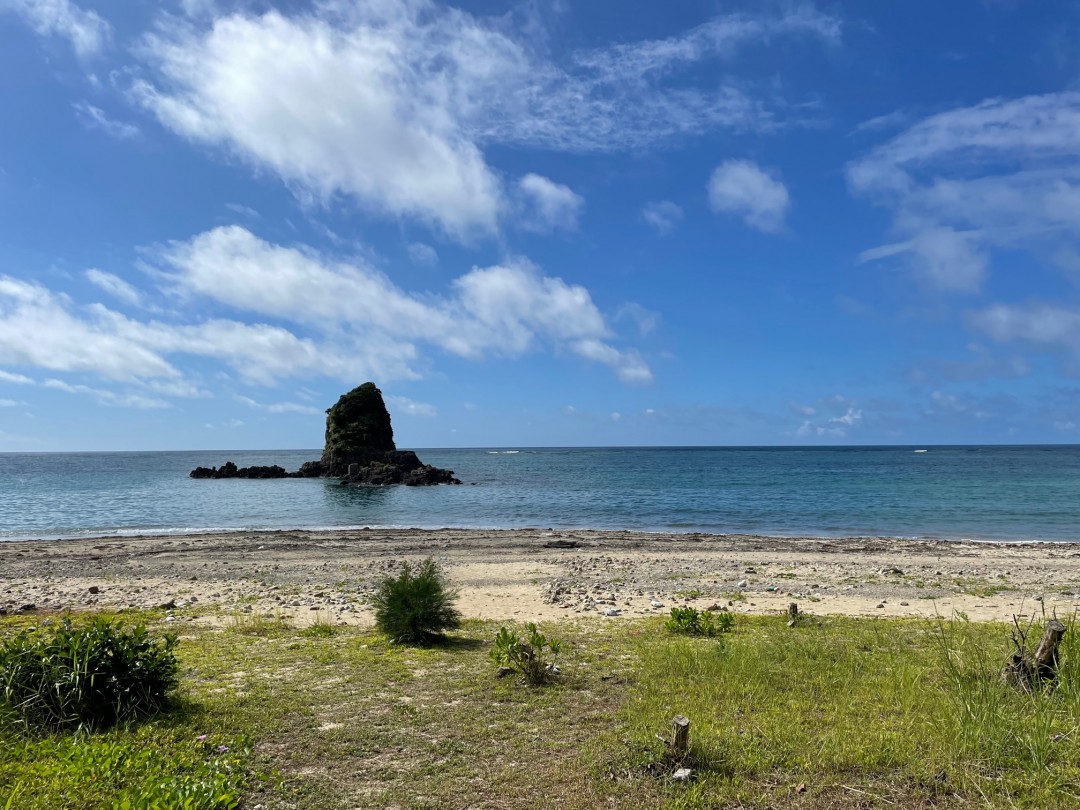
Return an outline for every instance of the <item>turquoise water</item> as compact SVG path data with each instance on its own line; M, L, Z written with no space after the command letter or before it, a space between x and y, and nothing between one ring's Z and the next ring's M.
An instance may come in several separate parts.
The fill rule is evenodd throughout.
M323 479L193 481L186 476L192 467L234 461L240 465L277 463L291 470L320 454L317 450L286 451L0 454L0 540L232 529L343 527L540 527L628 529L675 532L697 531L812 536L870 535L1005 540L1080 540L1080 447L1011 447L933 447L918 453L909 447L809 448L667 448L523 449L513 452L479 449L419 450L423 461L454 470L467 485L424 488L344 488Z

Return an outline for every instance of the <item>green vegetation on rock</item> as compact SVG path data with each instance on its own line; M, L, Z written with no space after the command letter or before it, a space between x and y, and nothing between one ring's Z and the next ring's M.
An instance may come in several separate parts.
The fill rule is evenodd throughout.
M341 396L337 402L327 410L327 416L324 451L321 460L329 475L342 475L347 472L349 464L367 465L373 461L382 461L386 453L396 451L391 420L380 390L373 382L366 382Z

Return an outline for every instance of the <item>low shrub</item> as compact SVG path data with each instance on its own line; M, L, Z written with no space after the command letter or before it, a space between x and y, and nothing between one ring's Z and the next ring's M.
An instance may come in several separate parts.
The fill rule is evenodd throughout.
M670 619L666 623L667 630L677 634L712 637L720 633L731 632L735 619L734 614L726 611L714 614L710 611L698 611L692 607L672 607Z
M501 627L489 656L501 668L519 672L530 685L540 685L551 679L558 671L555 661L561 650L561 642L556 639L548 639L540 633L535 623L528 623L527 628L528 637L524 640L514 632L505 627Z
M430 643L441 637L445 631L459 628L462 617L453 604L458 593L448 586L437 564L430 558L421 563L414 572L407 561L398 577L389 577L383 580L372 600L377 628L395 643L419 645Z
M59 729L81 727L98 729L158 712L163 707L167 693L179 685L179 666L174 653L176 637L170 634L155 639L142 624L126 630L120 621L99 617L89 622L74 622L69 616L54 625L30 628L0 642L0 711L27 728Z

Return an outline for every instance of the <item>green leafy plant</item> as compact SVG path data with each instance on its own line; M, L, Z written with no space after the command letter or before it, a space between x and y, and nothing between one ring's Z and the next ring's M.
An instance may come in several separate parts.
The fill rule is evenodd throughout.
M26 728L102 728L152 714L163 708L167 693L179 685L179 665L174 653L176 637L170 634L155 639L142 624L126 630L120 621L99 617L90 622L75 622L68 616L55 625L30 628L0 642L0 709Z
M407 561L398 577L389 577L383 580L372 599L377 627L395 643L419 645L431 643L441 637L445 631L460 627L461 617L453 603L458 593L448 586L437 564L430 558L421 563L414 571Z
M530 685L541 685L552 679L559 671L555 661L561 651L561 641L557 639L549 639L540 633L535 623L530 623L526 626L527 638L523 639L516 633L504 626L500 629L490 654L491 659L502 669L519 672Z
M725 611L715 614L710 611L698 611L692 607L672 607L670 619L666 623L666 630L677 634L712 637L720 633L731 632L735 619L734 614Z

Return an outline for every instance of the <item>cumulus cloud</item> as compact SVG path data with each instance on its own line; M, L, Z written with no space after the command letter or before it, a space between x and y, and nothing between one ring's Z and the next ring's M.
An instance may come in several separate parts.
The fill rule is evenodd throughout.
M0 12L6 11L15 13L40 36L57 36L68 40L78 57L88 57L99 53L109 42L111 31L109 24L94 11L83 9L69 0L0 0Z
M790 194L783 183L751 161L745 160L729 160L717 167L711 176L708 185L709 202L713 212L738 216L749 226L767 233L779 231L783 227L786 214L790 206Z
M893 229L900 240L863 252L863 261L874 261L901 256L928 286L945 291L974 292L982 286L995 249L1033 248L1049 243L1060 249L1080 239L1080 145L1080 93L1070 92L1010 99L995 99L929 116L847 165L847 180L853 193L894 212Z
M278 246L259 239L242 227L230 226L203 233L185 242L171 243L145 253L166 293L177 297L172 320L144 320L128 317L101 304L77 306L67 297L30 282L0 276L0 366L28 366L57 371L84 372L117 381L156 385L161 393L198 396L201 390L187 380L178 359L185 355L218 360L250 383L270 385L284 379L322 376L347 381L366 378L413 379L430 363L421 350L431 348L476 361L491 357L513 358L542 348L606 365L625 383L651 383L650 367L635 350L615 347L613 331L585 288L544 274L524 259L474 269L454 279L445 295L406 293L378 270L358 261L336 261L304 248ZM184 303L197 313L209 300L236 312L236 318L183 319ZM90 270L87 278L115 294L139 297L112 274ZM6 374L0 380L16 381L20 375Z
M78 119L86 128L103 132L112 137L122 140L130 140L138 137L141 133L140 129L135 125L109 118L105 112L99 108L84 101L73 104Z
M805 7L780 14L727 14L670 38L575 52L558 62L536 49L527 31L515 31L504 18L487 19L422 0L351 3L328 0L306 14L236 12L203 24L164 27L144 40L140 52L151 73L133 87L136 97L163 125L191 141L216 148L276 173L304 198L323 199L342 193L374 212L424 219L458 239L493 232L511 207L502 180L487 162L482 149L492 143L581 152L639 149L718 129L763 131L778 127L788 113L770 92L755 100L738 74L703 81L688 73L705 61L729 64L742 48L768 45L781 38L831 44L840 40L839 20ZM572 209L565 194L559 212Z
M643 220L657 230L659 234L666 235L672 231L683 218L683 209L673 202L666 200L647 203L642 210L641 216Z
M519 182L519 189L525 201L525 210L522 217L522 227L527 230L546 232L558 229L573 230L577 228L578 218L584 205L584 199L567 186L556 183L545 177L531 173L524 176Z

